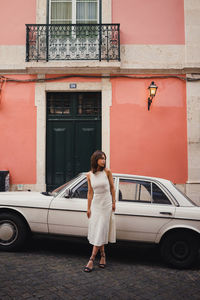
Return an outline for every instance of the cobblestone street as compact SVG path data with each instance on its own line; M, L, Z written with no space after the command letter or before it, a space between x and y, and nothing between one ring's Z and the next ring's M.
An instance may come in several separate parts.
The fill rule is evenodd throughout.
M95 260L95 270L87 275L82 269L87 262L91 250L86 240L70 238L66 240L44 239L39 238L31 240L27 248L17 253L12 253L0 252L0 261L1 265L0 274L0 300L31 300L35 299L46 300L69 299L89 299L93 300L100 299L119 299L123 300L136 299L157 299L162 300L175 299L199 299L200 285L200 262L191 270L179 270L168 268L161 260L159 256L158 250L153 247L142 247L120 242L114 245L107 246L107 265L106 269L99 269L98 264L99 257Z

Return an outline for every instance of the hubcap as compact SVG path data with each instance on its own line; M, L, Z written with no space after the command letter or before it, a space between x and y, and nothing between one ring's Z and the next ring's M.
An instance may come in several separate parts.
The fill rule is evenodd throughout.
M17 228L15 224L10 221L6 221L6 220L0 223L0 244L3 245L7 245L11 244L16 240L17 236Z
M172 248L172 252L173 256L181 260L185 259L188 256L189 252L189 248L186 242L184 241L177 241L177 242L173 244Z

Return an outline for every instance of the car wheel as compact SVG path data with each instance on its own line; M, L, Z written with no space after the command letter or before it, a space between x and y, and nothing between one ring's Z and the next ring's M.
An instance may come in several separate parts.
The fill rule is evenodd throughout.
M193 265L193 264L196 260L198 256L198 246L197 239L190 234L182 232L180 233L174 233L170 234L166 237L164 239L161 244L161 255L166 262L171 265L177 268L187 268Z
M24 243L27 237L28 233L27 227L23 220L18 216L13 214L5 213L1 214L0 215L0 250L7 251L11 251L18 250Z

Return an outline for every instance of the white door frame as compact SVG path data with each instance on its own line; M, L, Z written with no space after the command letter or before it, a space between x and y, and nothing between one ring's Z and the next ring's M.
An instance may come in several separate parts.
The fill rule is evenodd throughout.
M46 182L45 184L46 172L46 93L49 92L86 92L101 92L102 98L102 126L101 130L102 138L102 150L106 153L107 157L107 166L110 167L110 108L112 104L112 87L111 83L109 79L102 79L101 81L93 82L76 82L75 80L70 82L48 82L36 83L35 94L35 105L37 109L37 143L36 170L37 177L35 190L42 191L46 190ZM70 83L76 83L77 88L72 90L70 87Z

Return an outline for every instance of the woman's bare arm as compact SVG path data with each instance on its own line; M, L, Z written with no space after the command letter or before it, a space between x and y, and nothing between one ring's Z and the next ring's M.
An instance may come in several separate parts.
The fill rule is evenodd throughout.
M91 212L91 205L93 197L93 190L91 184L90 178L90 174L88 172L87 174L88 190L87 196L88 200L87 215L88 218L90 218Z
M115 211L115 201L116 203L115 196L115 190L114 186L112 173L111 170L107 169L104 171L106 171L108 178L110 186L110 190L112 197L112 210Z

